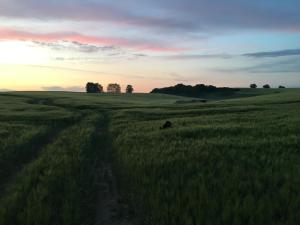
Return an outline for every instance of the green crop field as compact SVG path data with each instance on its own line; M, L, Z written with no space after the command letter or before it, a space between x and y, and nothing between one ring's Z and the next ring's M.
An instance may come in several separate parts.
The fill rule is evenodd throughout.
M220 96L209 96L210 101L201 104L197 99L157 94L124 94L120 95L53 92L12 92L0 94L0 225L91 225L95 224L112 225L240 225L296 225L300 223L300 89L294 89L255 89L241 89L236 95L224 98ZM170 129L159 129L167 120L173 124Z

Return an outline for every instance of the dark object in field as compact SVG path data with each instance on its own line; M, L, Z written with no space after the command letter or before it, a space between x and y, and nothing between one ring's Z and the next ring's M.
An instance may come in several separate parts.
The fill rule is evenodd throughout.
M283 89L286 87L281 85L277 88Z
M264 85L263 84L263 88L268 89L270 88L270 85L268 84Z
M161 127L159 128L162 129L167 129L172 127L172 123L170 121L166 121L164 125Z
M198 84L194 86L181 84L177 84L177 85L169 87L161 88L156 88L151 91L151 93L155 93L166 94L184 96L189 97L204 98L208 95L228 96L236 94L234 93L240 90L235 88L221 87L220 88L210 85Z

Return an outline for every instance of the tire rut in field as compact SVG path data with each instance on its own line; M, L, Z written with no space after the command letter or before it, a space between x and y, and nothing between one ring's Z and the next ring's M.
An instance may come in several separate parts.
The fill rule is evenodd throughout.
M52 127L49 133L46 133L38 137L38 144L37 144L35 139L32 140L24 146L20 146L19 151L22 151L22 149L27 148L31 148L30 153L31 154L26 154L26 158L25 156L22 160L16 159L9 163L14 164L14 168L12 170L8 171L3 171L4 175L5 173L5 177L0 177L0 199L5 193L6 189L9 185L9 184L13 183L16 178L17 174L21 171L31 162L37 158L39 154L44 148L50 144L65 130L72 126L73 124L69 122L69 123L58 125ZM41 104L47 106L56 106L51 101L45 100L35 101L35 99L33 98L29 98L31 104ZM84 119L84 115L81 115L79 119L80 120ZM62 106L58 106L56 107L60 107Z
M97 131L103 142L102 145L102 154L99 159L98 163L98 167L96 171L97 175L97 187L98 185L96 212L95 225L131 225L130 221L129 221L123 206L120 202L120 196L118 191L117 180L112 165L112 144L108 133L107 126L99 127Z
M17 176L19 172L21 172L26 166L27 165L38 157L41 152L58 137L59 137L60 133L69 127L70 126L64 126L66 127L57 128L53 128L50 132L39 137L39 144L35 144L35 139L30 142L25 146L20 147L20 151L25 148L31 148L30 154L27 154L27 157L26 157L20 161L20 160L15 159L17 160L9 163L15 164L13 170L7 171L3 171L5 172L5 176L4 178L0 177L0 198L3 196L9 184L13 183ZM17 164L15 161L18 161Z

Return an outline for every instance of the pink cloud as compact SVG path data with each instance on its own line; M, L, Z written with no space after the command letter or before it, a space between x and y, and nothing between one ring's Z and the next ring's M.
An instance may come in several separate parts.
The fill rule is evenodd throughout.
M63 40L68 41L74 41L86 44L112 45L114 45L129 48L136 50L142 51L163 52L181 52L187 49L175 47L164 43L160 43L155 41L141 40L132 40L120 38L108 37L91 36L82 34L75 32L70 32L48 33L35 33L15 30L9 29L4 29L0 28L0 40L20 40L33 41L50 42L54 42Z

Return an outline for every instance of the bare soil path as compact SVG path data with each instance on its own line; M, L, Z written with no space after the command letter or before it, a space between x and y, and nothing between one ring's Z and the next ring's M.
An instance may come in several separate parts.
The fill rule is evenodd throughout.
M98 190L97 197L96 214L95 225L132 225L128 220L128 216L126 216L127 213L125 212L124 207L121 203L121 198L118 191L117 179L114 173L112 163L112 146L111 139L108 133L107 124L98 128L98 135L102 142L101 150L102 154L100 156L98 160L97 177L97 182Z

